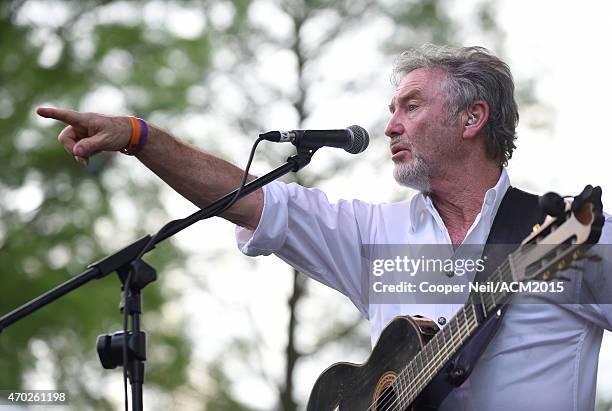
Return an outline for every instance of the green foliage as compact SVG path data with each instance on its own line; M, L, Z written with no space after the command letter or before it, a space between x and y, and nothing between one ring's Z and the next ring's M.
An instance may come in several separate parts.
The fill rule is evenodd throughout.
M0 66L0 161L3 165L0 177L0 272L2 276L0 314L4 314L85 270L86 265L159 227L166 218L158 199L159 184L152 184L111 166L118 155L101 155L85 170L67 155L55 138L63 126L39 122L34 115L35 107L42 104L78 109L85 99L101 87L112 87L124 97L125 105L116 110L128 110L144 117L153 112L169 117L187 108L189 87L204 81L210 61L211 50L206 30L192 38L181 37L167 29L151 28L138 15L147 2L73 1L40 2L9 1L0 3L0 46L4 53ZM96 335L121 329L122 319L118 310L120 283L114 274L85 286L6 329L0 336L0 389L32 388L37 382L27 376L40 376L41 372L59 388L69 389L74 409L111 409L111 405L103 398L101 378L121 372L101 370L95 350ZM163 273L182 258L182 253L170 244L162 244L146 258L157 268L162 278L144 291L144 324L154 348L147 364L147 383L170 392L186 382L191 346L182 326L166 330L162 313L165 301L173 297L162 292ZM136 17L131 19L109 13L111 6ZM52 364L42 372L40 366ZM150 215L159 215L152 222Z
M597 402L595 406L596 411L608 411L612 410L612 399L608 398L609 399L602 399Z
M389 42L392 50L403 50L411 46L417 46L423 43L428 42L439 44L448 44L453 42L455 31L455 27L454 23L446 13L442 2L438 0L418 0L420 1L398 2L391 2L383 6L383 10L394 22L394 34Z
M231 392L232 381L227 376L223 370L221 364L213 364L210 366L209 373L211 378L214 383L214 395L210 397L206 403L206 409L217 411L255 411L254 409L236 400Z

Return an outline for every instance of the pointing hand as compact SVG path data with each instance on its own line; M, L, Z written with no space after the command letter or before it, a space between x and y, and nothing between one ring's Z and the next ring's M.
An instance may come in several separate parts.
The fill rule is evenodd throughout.
M77 161L84 165L89 164L89 157L101 151L118 151L125 147L130 142L131 134L131 123L127 116L107 116L94 113L84 113L63 109L41 107L36 110L41 117L56 119L69 125L60 132L58 138L59 142L63 145L67 152L74 156Z

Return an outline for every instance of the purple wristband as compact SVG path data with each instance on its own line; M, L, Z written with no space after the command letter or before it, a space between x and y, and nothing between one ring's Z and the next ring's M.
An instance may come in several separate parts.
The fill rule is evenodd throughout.
M148 126L146 122L142 119L141 118L137 118L141 126L139 143L138 144L135 148L132 153L132 155L134 155L140 152L143 148L147 141L148 135Z

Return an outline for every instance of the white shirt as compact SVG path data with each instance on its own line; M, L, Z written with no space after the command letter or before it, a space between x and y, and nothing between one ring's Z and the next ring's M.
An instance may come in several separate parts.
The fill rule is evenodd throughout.
M361 244L447 244L452 251L451 240L443 221L429 198L419 193L406 202L373 204L357 200L330 203L322 191L297 185L274 182L264 187L265 202L262 217L255 232L239 227L236 232L238 245L242 252L249 256L274 254L310 277L345 294L370 322L372 343L376 342L386 324L398 315L421 315L442 323L453 316L463 304L369 304L364 296L360 249ZM481 357L468 380L446 398L440 409L457 410L590 410L594 409L597 363L603 328L612 329L612 305L598 304L581 305L517 304L509 308L496 335ZM470 228L462 244L484 244L501 201L510 184L504 169L497 184L486 192L481 211ZM612 244L612 219L608 215L600 243ZM612 300L612 280L605 280L603 289L608 289Z

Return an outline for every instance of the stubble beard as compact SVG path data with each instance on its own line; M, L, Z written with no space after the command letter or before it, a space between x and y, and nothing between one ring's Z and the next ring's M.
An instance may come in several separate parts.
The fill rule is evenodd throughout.
M428 165L422 156L413 153L413 158L412 162L408 164L401 162L396 162L395 165L393 174L395 179L400 185L417 190L427 195L430 191L431 186L430 181L430 173Z

